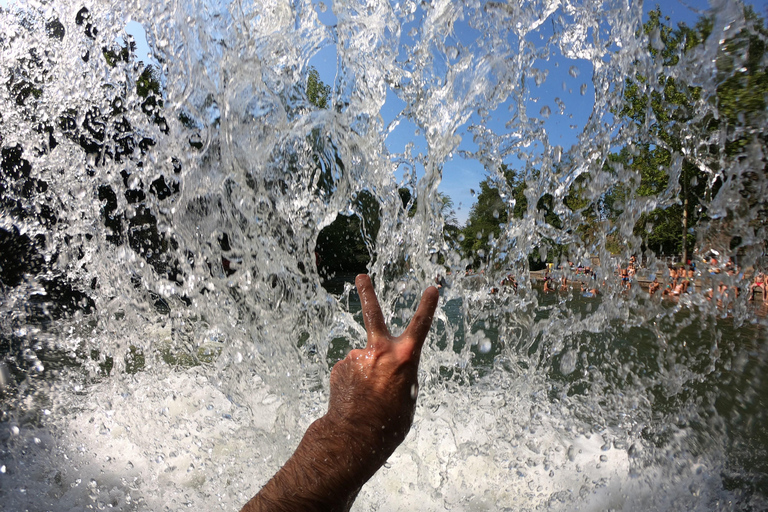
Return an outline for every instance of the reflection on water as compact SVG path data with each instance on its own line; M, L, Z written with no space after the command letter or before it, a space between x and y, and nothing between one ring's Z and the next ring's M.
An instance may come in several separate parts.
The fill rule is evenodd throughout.
M750 274L765 262L764 99L752 89L765 69L765 36L737 2L718 3L708 14L706 40L669 53L664 26L644 32L642 5L619 2L426 3L406 2L195 2L41 2L1 11L0 157L0 504L7 510L110 508L121 510L233 509L246 502L289 456L308 424L325 411L329 371L336 360L365 340L351 275L327 269L363 248L389 325L396 331L409 318L425 285L441 281L441 303L422 359L417 420L405 443L359 496L356 510L761 510L767 507L766 307L746 301ZM674 301L623 285L616 271L637 254L641 276L663 275L677 239L702 271L705 286ZM485 170L477 199L494 197L485 216L496 224L453 229L437 187L462 181L454 173L464 164ZM593 262L598 297L585 297L578 288L546 294L530 270L542 260ZM142 23L153 58L151 67L138 61L123 30L129 19ZM706 275L706 255L734 256L740 271ZM337 69L321 71L327 92L310 70L317 54L335 51ZM732 293L707 301L705 289L721 285ZM748 44L734 44L746 29L756 30Z

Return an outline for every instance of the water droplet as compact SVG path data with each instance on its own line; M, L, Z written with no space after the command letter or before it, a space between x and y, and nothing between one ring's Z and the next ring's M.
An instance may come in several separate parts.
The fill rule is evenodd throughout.
M577 66L572 66L569 68L569 72L570 76L575 78L579 76L580 72L580 71Z
M7 466L4 465L0 466L0 473L4 474L5 472L6 474L6 467Z
M10 371L4 363L0 362L0 391L2 391L5 387L10 385L11 381L11 376Z
M415 400L417 398L418 394L418 384L412 384L410 392L411 398Z
M568 375L574 371L576 366L577 358L577 353L573 350L569 350L562 354L560 365L560 370L563 375Z
M479 352L484 354L490 352L492 345L490 340L486 339L479 344L478 348Z
M664 42L662 40L660 30L657 26L650 34L651 44L652 48L658 51L663 50L664 46Z
M136 174L133 174L129 176L127 184L128 188L132 190L135 190L139 188L141 184L141 180L140 179Z
M546 105L542 107L540 111L540 115L545 118L549 118L551 114L551 110L549 106Z

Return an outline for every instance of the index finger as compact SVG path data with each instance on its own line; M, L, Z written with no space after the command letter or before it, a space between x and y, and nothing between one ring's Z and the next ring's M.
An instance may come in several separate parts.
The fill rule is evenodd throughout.
M370 278L367 274L361 274L356 277L355 282L361 302L364 322L369 338L379 336L389 336L389 332L386 326L384 318Z
M430 329L439 298L439 291L433 286L429 286L423 293L418 307L403 335L414 338L415 342L414 349L420 351Z

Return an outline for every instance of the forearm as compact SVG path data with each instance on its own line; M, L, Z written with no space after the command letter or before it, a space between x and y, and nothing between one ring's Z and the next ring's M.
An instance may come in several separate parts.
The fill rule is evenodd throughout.
M355 442L332 422L327 415L314 422L308 429L294 454L277 473L242 510L242 512L335 511L348 511L362 486L373 473L360 471L359 461L352 460L353 454L359 450L350 450L349 443Z

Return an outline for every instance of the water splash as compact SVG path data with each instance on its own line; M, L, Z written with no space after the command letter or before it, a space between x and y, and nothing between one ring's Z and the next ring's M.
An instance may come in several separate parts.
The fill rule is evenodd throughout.
M764 506L766 433L761 432L765 325L742 297L707 302L702 290L671 305L622 288L614 277L614 266L644 248L635 227L642 215L676 205L681 178L693 164L701 174L708 221L697 230L698 245L724 251L737 239L743 268L759 263L765 238L759 193L765 190L764 149L757 137L734 156L729 146L752 126L765 126L764 110L740 126L721 125L703 135L699 127L725 115L716 105L724 43L750 23L734 1L712 6L710 38L672 63L653 58L662 34L642 35L642 5L617 2L432 3L402 2L197 2L42 3L0 11L2 63L2 208L3 280L1 339L0 497L9 509L109 507L124 510L236 507L252 496L290 454L307 425L325 410L329 368L344 352L364 339L356 296L349 285L336 295L325 291L315 255L319 233L341 213L366 217L365 207L378 210L379 227L361 225L374 258L369 266L389 324L402 325L422 288L444 274L441 304L422 364L417 419L409 439L358 498L358 510L531 509L724 510ZM438 191L455 154L484 166L511 210L518 203L501 165L515 166L526 185L521 219L510 217L484 254L484 272L465 277L466 258L448 238ZM668 144L644 107L644 124L621 117L630 78L661 73L697 86L673 133L681 142L661 168L664 183L647 195L636 170L609 158L622 147L639 159L643 148ZM530 282L529 254L555 249L555 241L581 261L599 256L595 274L603 299L542 296ZM330 47L338 61L328 110L311 104L305 89L313 58ZM572 81L589 104L573 149L553 138L551 124L576 101L557 86ZM151 68L133 57L124 28L129 19L143 24L154 61ZM577 191L586 204L619 211L613 224L568 201ZM416 141L399 154L390 152L387 140L417 128ZM519 286L516 293L487 293L511 270ZM628 187L619 206L600 203L619 183ZM711 285L744 286L741 276L713 275ZM663 86L649 81L638 85L640 93L653 94ZM665 265L646 250L649 273ZM404 205L398 188L409 187L416 201Z

